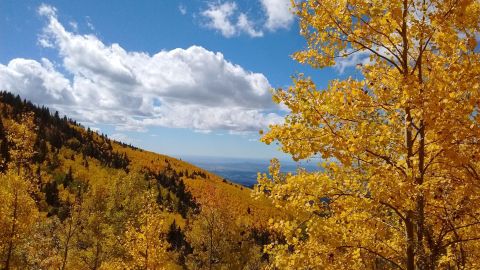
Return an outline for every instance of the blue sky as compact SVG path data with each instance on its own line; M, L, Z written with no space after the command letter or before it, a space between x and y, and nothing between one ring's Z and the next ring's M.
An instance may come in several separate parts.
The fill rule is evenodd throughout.
M304 39L300 36L296 19L288 10L290 0L162 1L50 1L0 0L0 88L14 92L38 104L46 105L110 136L150 150L179 157L188 155L261 158L266 160L273 157L288 158L274 147L258 143L258 130L272 123L279 123L287 111L271 102L269 88L289 86L292 75L302 72L312 77L320 87L325 87L330 79L356 74L351 69L355 59L347 59L335 67L323 70L313 70L290 59L292 53L305 47Z

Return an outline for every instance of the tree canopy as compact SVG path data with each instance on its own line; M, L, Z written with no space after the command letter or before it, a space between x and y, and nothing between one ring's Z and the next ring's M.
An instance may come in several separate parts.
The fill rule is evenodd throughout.
M270 175L260 175L256 193L270 197L278 206L297 211L298 215L292 219L272 220L272 227L285 234L285 241L272 244L267 247L274 260L274 267L314 269L479 269L480 235L479 205L480 177L479 148L480 60L477 45L480 23L480 2L471 0L394 0L390 1L364 0L310 0L297 3L295 9L307 47L293 55L294 59L317 68L330 67L355 54L368 55L367 59L356 67L362 78L331 81L326 89L318 89L312 79L300 74L294 78L292 87L274 90L274 101L286 105L290 111L283 124L273 125L261 139L268 144L278 140L282 149L296 159L320 157L324 160L318 172L300 171L296 174L281 174L279 162L273 160Z

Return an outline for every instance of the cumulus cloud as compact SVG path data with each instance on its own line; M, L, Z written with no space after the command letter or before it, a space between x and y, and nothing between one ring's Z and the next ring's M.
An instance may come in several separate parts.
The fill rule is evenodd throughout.
M271 123L280 121L281 117L276 114L265 112L274 108L269 91L270 85L264 74L251 72L226 60L220 52L212 52L202 47L194 46L184 49L179 48L168 51L161 51L153 55L142 52L127 51L117 44L106 45L95 36L90 34L84 35L70 32L58 21L56 8L42 4L38 10L39 14L46 18L47 22L38 44L56 49L62 61L62 67L69 74L63 74L48 60L13 59L6 65L0 64L0 86L38 103L50 106L80 121L91 123L115 124L118 130L132 130L143 131L150 126L189 128L196 130L216 130L255 131Z
M230 37L246 34L252 37L260 37L264 34L263 30L267 30L273 32L279 29L288 29L291 25L294 19L294 15L290 9L291 4L290 0L259 0L258 4L261 6L264 13L263 19L256 22L253 22L246 13L239 11L236 2L210 2L207 9L201 12L202 16L207 19L206 26L212 29L218 30L222 35L229 38Z
M263 7L265 11L267 16L267 20L264 26L269 30L274 31L281 28L288 29L294 20L294 16L291 10L290 11L291 4L290 0L260 0Z
M34 102L41 103L55 103L60 102L66 105L71 105L74 101L72 94L72 88L69 80L60 73L55 70L53 64L48 60L44 58L39 62L29 59L17 58L12 60L6 65L0 65L0 77L1 87L8 90L19 94L24 97L27 97Z
M263 36L263 32L255 30L254 25L245 13L239 13L237 17L237 6L235 2L227 2L223 3L215 3L217 4L210 3L208 9L204 10L201 14L203 17L207 19L207 27L220 31L223 36L227 37L231 37L245 33L252 37L259 37Z

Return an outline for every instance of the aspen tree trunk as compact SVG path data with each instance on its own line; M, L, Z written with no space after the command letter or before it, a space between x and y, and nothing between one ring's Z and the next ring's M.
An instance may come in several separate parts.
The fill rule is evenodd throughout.
M406 249L407 263L407 270L415 270L415 215L412 211L408 211L405 222L406 235L407 245ZM402 57L402 64L404 81L407 82L407 78L409 74L408 59L408 53L409 45L408 47L407 28L408 0L403 0L403 18L402 29L401 33L403 46ZM413 156L412 121L413 121L410 109L407 104L407 106L405 109L405 142L407 150L407 166L409 171L413 173L413 166L411 160ZM412 179L406 179L408 181Z
M63 270L65 269L68 255L68 250L69 244L72 234L72 225L70 222L69 230L66 241L64 250L63 259L61 270Z
M11 258L13 253L14 245L13 241L16 233L16 226L17 218L18 212L17 214L18 206L18 192L19 191L15 190L14 200L13 211L13 217L11 229L10 233L10 237L8 246L7 257L5 263L5 268L6 270L10 269Z

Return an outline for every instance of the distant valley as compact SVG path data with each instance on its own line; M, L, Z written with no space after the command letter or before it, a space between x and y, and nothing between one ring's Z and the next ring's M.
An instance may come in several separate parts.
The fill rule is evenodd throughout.
M187 156L182 158L188 162L222 177L232 182L251 188L257 183L257 173L267 173L270 162L268 159L231 158L220 157ZM314 160L298 162L295 162L291 160L281 160L282 168L282 172L295 172L299 167L304 168L308 171L318 170L318 160Z

